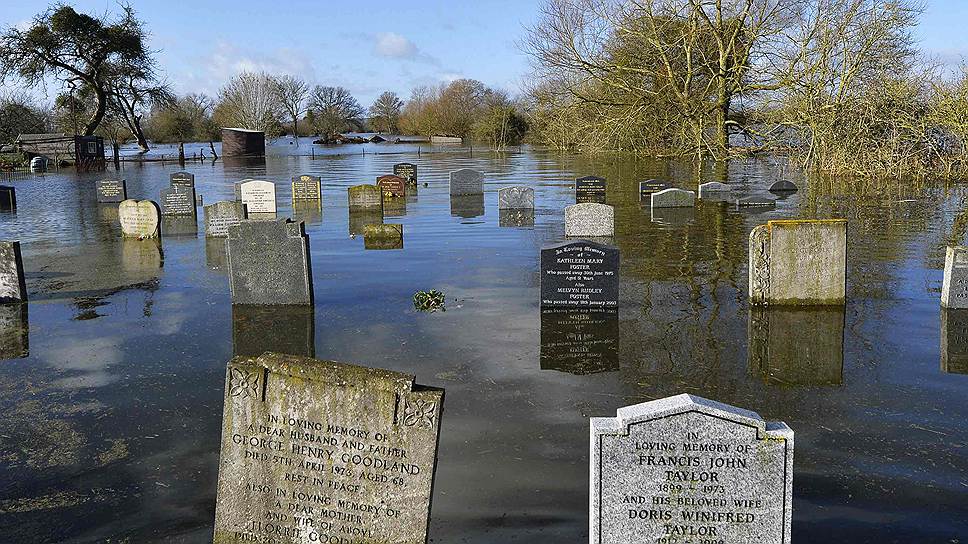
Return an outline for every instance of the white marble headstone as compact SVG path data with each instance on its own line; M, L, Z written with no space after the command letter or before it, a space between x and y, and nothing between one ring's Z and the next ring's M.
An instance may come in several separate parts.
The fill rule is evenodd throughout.
M271 182L259 180L246 180L240 184L239 189L242 203L246 205L247 212L251 214L264 213L276 213L276 200L275 185Z

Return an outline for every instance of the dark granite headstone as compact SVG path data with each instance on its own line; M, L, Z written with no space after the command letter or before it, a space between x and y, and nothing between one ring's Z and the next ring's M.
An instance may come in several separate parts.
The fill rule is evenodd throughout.
M585 240L578 240L544 247L541 251L541 307L607 308L617 308L618 304L620 254L617 248Z
M797 192L798 188L796 184L786 180L781 180L771 185L768 191L772 193L776 193L780 194L787 193L787 194Z
M27 302L27 294L23 264L19 241L0 241L0 304Z
M544 308L541 313L541 331L540 366L542 370L552 370L582 375L619 370L619 340L618 313L616 309L602 310L588 309Z
M500 227L533 227L535 224L535 211L533 208L529 209L519 209L503 209L499 210L499 223Z
M474 195L483 194L483 182L484 174L478 171L464 168L450 173L450 193L452 196L463 195Z
M205 221L205 231L207 237L227 237L229 226L236 225L247 218L246 207L241 201L220 201L204 207Z
M23 358L29 356L29 337L28 304L0 304L0 360Z
M607 183L605 179L597 176L587 176L576 179L575 184L576 203L595 203L604 204L606 201L606 193Z
M188 172L178 172L170 174L170 186L181 186L194 189L195 185L195 178L193 174Z
M229 271L229 283L233 304L277 305L286 304L313 305L313 293L308 236L304 232L303 223L286 220L260 221L247 220L228 228L227 251L227 263Z
M292 178L292 201L314 201L319 202L322 198L320 178L316 176L303 175Z
M15 187L0 185L0 211L16 211L17 205Z
M415 165L411 163L399 163L394 165L393 170L394 175L401 177L407 180L407 184L413 186L417 186L417 169Z
M736 207L739 209L765 209L774 208L776 205L776 200L764 197L756 196L750 196L736 200Z
M655 179L648 179L650 180L643 181L639 183L639 195L640 201L643 200L650 201L652 193L658 192L672 187L671 184Z
M189 186L172 184L169 188L162 190L160 196L161 214L165 216L188 216L195 217L197 213L196 206L195 189Z
M266 352L272 352L311 357L315 357L315 335L314 318L315 310L313 306L292 305L270 306L232 305L232 334L234 356L258 356Z
M97 201L103 203L119 203L127 199L126 188L126 184L125 180L98 180L96 184Z
M790 387L807 386L829 386L842 385L843 379L845 310L842 305L810 308L762 308L752 307L749 314L748 333L749 370L766 384Z

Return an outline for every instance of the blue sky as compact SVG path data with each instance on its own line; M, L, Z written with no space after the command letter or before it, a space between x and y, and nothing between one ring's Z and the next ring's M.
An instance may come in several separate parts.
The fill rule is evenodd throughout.
M468 77L516 93L528 74L528 60L515 44L538 16L541 0L480 0L475 2L403 0L340 0L210 0L200 1L130 0L152 35L151 41L169 81L179 93L204 92L214 96L224 82L243 69L295 74L313 83L346 86L366 107L384 90L393 90L406 99L413 87ZM968 38L964 32L968 21L968 0L929 0L919 33L923 48L949 64L957 65L963 55L968 57ZM24 24L48 5L46 1L1 0L0 26ZM117 9L117 0L76 0L71 3L80 11L100 13Z

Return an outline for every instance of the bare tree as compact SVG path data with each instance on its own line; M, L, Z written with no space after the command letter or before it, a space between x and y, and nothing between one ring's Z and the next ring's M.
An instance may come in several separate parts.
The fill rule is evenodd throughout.
M224 127L232 127L264 131L267 137L275 137L281 134L280 114L282 113L276 92L276 82L269 74L245 72L235 77L220 90L218 99L213 116L217 123Z
M361 128L364 110L348 90L342 87L320 86L316 85L313 89L310 98L310 109L313 113L316 132L325 138L331 138L347 130Z
M143 119L153 105L168 105L174 103L175 97L168 85L158 80L152 62L117 66L112 72L107 86L109 93L109 109L119 121L128 127L143 152L147 152L149 148L142 124Z
M375 127L378 132L392 133L398 129L399 120L403 106L402 100L394 93L390 91L384 91L377 99L369 109L369 114Z
M310 87L306 82L290 75L286 75L275 78L276 88L275 86L276 97L282 109L288 114L292 121L293 131L293 135L296 139L298 146L298 121L300 117L306 113Z

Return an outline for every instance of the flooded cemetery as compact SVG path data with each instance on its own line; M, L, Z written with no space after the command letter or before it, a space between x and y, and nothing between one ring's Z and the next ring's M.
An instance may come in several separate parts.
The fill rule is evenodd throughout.
M589 158L524 146L504 153L427 145L314 149L269 144L265 157L199 162L125 163L120 171L51 170L4 181L16 197L0 215L3 260L0 386L0 522L8 542L257 542L724 542L961 542L967 533L968 321L964 312L964 250L948 249L964 240L966 188L959 184L870 182L849 189L834 179L793 177L779 161L754 159L707 165L605 156ZM422 307L414 295L441 294Z

